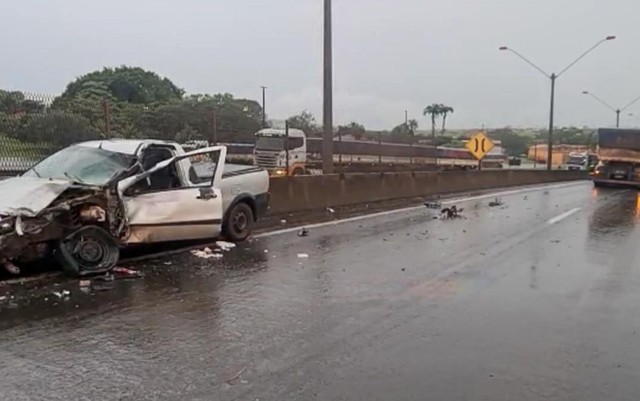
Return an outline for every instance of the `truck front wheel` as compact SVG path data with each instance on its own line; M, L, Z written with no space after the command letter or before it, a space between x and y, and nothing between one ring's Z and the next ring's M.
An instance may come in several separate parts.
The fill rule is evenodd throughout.
M223 233L226 238L233 242L241 242L247 239L251 232L254 221L254 214L252 208L245 202L240 202L232 207L223 226Z

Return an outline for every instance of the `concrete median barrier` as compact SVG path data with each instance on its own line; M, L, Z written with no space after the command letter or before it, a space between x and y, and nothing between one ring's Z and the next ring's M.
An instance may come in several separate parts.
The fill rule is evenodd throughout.
M278 214L320 209L328 207L336 207L416 197L424 197L440 194L449 194L498 188L587 179L588 175L584 172L566 171L501 170L479 172L475 171L438 172L414 172L335 174L331 175L285 177L271 179L270 198L271 214Z

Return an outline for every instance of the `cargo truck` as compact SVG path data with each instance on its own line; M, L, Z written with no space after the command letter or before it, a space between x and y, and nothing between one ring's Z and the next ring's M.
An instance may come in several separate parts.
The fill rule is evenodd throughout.
M593 174L593 181L595 186L611 186L634 187L640 188L640 130L636 129L602 128L598 130L598 148L597 152L598 162Z

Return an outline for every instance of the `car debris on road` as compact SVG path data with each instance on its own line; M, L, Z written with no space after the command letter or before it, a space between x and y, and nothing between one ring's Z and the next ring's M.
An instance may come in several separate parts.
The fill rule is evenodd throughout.
M214 251L207 247L202 250L193 250L192 249L191 254L197 257L204 259L219 258L217 259L223 258L223 254Z
M432 209L436 209L438 210L442 208L442 204L440 202L436 201L427 201L423 203L427 208Z
M300 229L297 234L300 237L307 237L309 234L309 230L306 228L304 227Z
M492 207L496 207L503 206L504 204L502 200L496 197L496 198L489 203L489 206Z
M441 212L441 216L445 219L451 219L458 218L462 217L461 214L464 210L463 208L456 208L458 207L454 205L450 207L442 209Z

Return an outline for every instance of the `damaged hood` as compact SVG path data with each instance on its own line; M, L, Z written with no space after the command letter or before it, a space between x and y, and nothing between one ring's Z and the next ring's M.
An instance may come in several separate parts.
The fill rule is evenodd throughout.
M56 198L73 185L70 181L31 177L15 177L0 181L0 215L16 216L35 217L44 209L48 207Z

